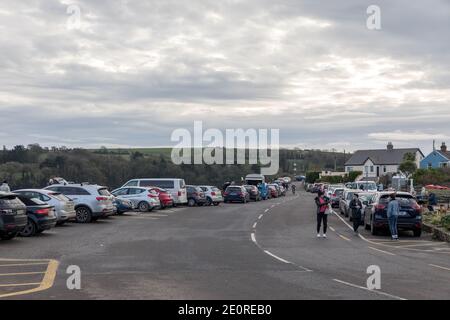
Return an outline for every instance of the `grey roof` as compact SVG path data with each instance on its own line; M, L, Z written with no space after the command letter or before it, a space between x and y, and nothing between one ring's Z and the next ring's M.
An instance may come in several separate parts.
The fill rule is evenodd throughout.
M362 165L369 159L376 165L398 165L402 163L406 154L420 152L423 156L423 154L419 148L410 148L408 149L397 149L389 150L385 149L375 150L360 150L355 152L345 165L348 166Z
M450 151L443 152L442 150L437 150L438 152L449 160L450 160Z

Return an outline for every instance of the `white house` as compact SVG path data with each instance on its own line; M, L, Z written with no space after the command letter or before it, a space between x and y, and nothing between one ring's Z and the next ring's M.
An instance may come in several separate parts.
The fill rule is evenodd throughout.
M390 142L386 149L370 150L360 150L355 152L350 159L346 162L345 167L346 172L359 171L363 172L364 178L375 179L384 175L398 173L400 165L404 160L406 154L413 154L418 168L420 167L420 163L424 159L424 155L419 148L395 149L392 143Z

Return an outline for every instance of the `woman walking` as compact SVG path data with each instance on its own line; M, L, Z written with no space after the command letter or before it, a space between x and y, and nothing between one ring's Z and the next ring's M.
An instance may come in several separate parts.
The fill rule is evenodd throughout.
M329 203L329 199L325 198L324 193L323 191L319 191L318 195L315 199L316 204L317 208L317 237L320 238L320 237L327 238L326 234L327 230L327 211ZM323 221L323 235L320 234L320 231L321 227Z

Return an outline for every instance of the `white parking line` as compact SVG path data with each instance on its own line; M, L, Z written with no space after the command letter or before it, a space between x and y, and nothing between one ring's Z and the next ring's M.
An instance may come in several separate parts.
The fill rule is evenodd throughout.
M254 223L252 228L255 229L257 225L257 222Z
M429 264L429 266L430 266L444 270L450 271L450 268L439 266L440 265Z
M376 251L387 254L392 256L396 256L394 255L396 254L382 250L372 247L369 246L368 248L369 248Z
M376 290L371 290L365 287L360 286L337 279L333 279L333 281L346 285L352 287L360 289L371 292L377 294L385 296L398 300L408 300L404 298L403 298L380 291Z
M260 216L259 214L258 220L261 220L263 218L263 214L261 214Z
M288 261L277 256L266 250L264 250L265 253L282 262L287 264L291 264L292 263Z

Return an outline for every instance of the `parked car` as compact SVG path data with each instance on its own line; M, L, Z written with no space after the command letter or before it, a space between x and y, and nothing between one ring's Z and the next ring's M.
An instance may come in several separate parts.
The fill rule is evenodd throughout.
M30 199L38 199L54 207L56 212L57 222L58 225L61 225L68 221L76 218L75 205L71 199L64 195L60 193L49 190L43 189L23 189L19 190L13 191L15 193Z
M161 188L156 187L151 189L153 190L158 194L160 203L160 208L163 209L174 206L174 203L173 198L170 192L166 190Z
M184 179L172 178L146 178L144 179L134 179L127 182L121 187L157 187L169 191L173 198L174 206L188 203L186 185Z
M255 186L250 185L246 185L244 186L246 190L249 194L251 200L258 201L262 200L261 199L261 196L259 191L257 187Z
M223 198L222 193L220 189L214 186L200 186L200 187L205 194L206 195L207 205L211 205L218 206L222 201L223 203Z
M275 185L269 184L268 187L270 196L268 197L271 198L277 198L279 197L279 193L277 187L277 185Z
M20 200L16 194L0 192L0 239L5 240L10 240L14 238L21 231L22 231L27 224L28 218L26 213L27 209L24 203Z
M372 203L377 193L375 192L360 192L359 194L358 192L359 198L362 204L362 208L361 225L364 225L365 213L365 209L367 206L368 205Z
M100 218L106 217L114 214L113 196L111 195L106 187L93 184L89 184L83 183L84 184L56 185L52 185L45 188L46 190L50 190L56 192L61 193L73 200L75 205L76 216L75 220L79 223L89 223L97 220Z
M30 237L42 232L50 229L56 226L57 221L56 212L54 207L36 198L29 198L25 196L18 195L19 200L26 205L27 223L25 227L19 232L20 236L26 237Z
M398 218L398 230L412 230L415 237L420 237L422 232L422 208L417 203L413 195L405 192L397 192L396 197L400 204L400 214ZM367 203L365 211L365 221L364 221L366 229L371 230L372 235L377 235L381 229L385 230L389 228L387 214L387 208L392 192L378 192L376 195L372 203Z
M369 191L376 192L378 189L378 187L376 183L372 181L359 181L351 183L350 188L352 189L365 191Z
M354 194L359 192L357 190L349 189L345 189L342 197L340 201L339 207L341 214L342 214L346 217L349 217L350 215L350 211L349 207L350 203L353 198Z
M187 191L188 206L202 206L207 203L205 192L198 186L195 186L189 185L186 187Z
M115 208L115 214L116 212L119 216L120 215L126 212L133 211L134 209L133 203L130 200L118 198L119 197L114 197L113 202L113 204Z
M287 192L287 187L283 186L284 185L279 185L280 192L280 196L286 196Z
M250 195L245 188L246 187L233 185L234 186L228 186L224 193L224 201L225 203L232 202L241 202L245 204L246 203L251 200L250 199Z
M126 188L121 188L111 191L112 195L120 199L125 199L131 201L133 207L141 212L148 212L160 207L161 205L159 198L159 194L154 188L138 187L124 187Z
M340 201L344 194L344 188L334 188L329 191L328 196L331 202L332 207L335 208L339 208Z
M280 185L279 185L275 183L271 184L269 184L269 187L272 187L276 189L276 197L278 197L282 196L282 192L283 193L281 188ZM273 194L272 195L273 197Z

